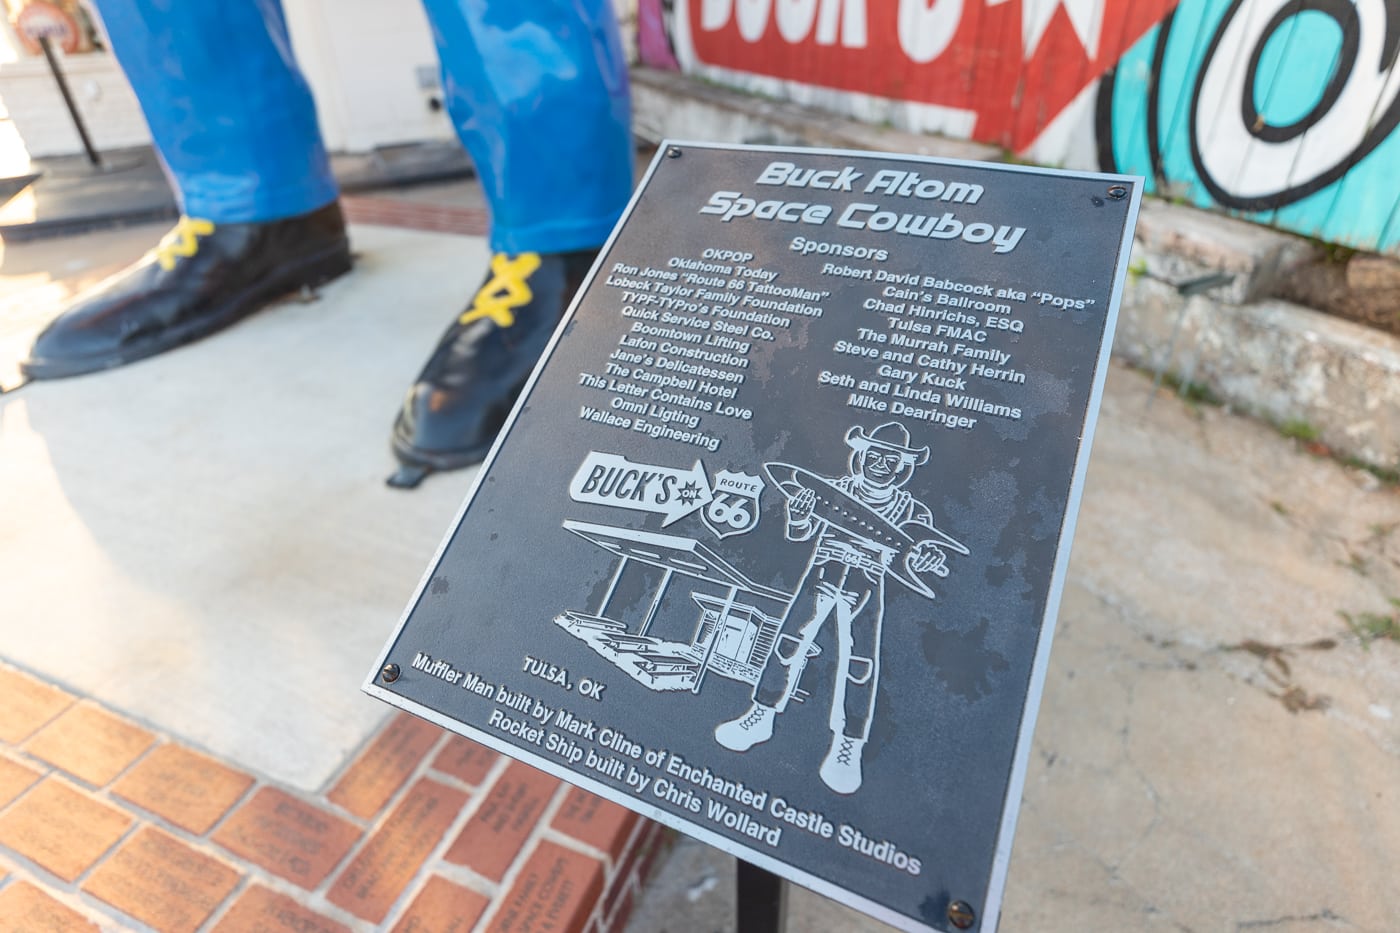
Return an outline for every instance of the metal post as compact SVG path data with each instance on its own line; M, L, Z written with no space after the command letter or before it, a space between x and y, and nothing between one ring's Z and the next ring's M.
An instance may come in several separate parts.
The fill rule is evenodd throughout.
M40 36L39 42L74 126L79 136L89 161L94 168L102 168L102 161L89 136L84 122L73 98L58 60L52 48L50 38L46 36Z
M736 933L781 933L785 926L787 887L777 875L739 859L736 863Z
M1190 309L1193 298L1213 288L1232 283L1236 276L1226 273L1216 273L1179 283L1171 283L1181 297L1185 299L1181 308L1176 317L1167 347L1157 365L1152 388L1146 407L1150 408L1159 390L1168 367L1174 355L1184 320ZM1190 370L1180 381L1178 395L1185 396L1190 377L1194 370L1195 359L1190 360Z

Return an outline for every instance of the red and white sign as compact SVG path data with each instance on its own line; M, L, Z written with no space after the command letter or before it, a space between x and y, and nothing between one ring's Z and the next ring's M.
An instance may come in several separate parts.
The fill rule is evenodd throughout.
M38 54L42 51L41 40L47 38L53 46L69 54L79 51L82 35L79 25L72 15L60 7L42 0L35 0L26 5L15 18L14 25L24 47L31 54Z
M1055 117L1173 7L1172 0L798 0L679 0L677 5L696 64L833 89L963 111L973 116L972 138L1018 150L1030 144Z

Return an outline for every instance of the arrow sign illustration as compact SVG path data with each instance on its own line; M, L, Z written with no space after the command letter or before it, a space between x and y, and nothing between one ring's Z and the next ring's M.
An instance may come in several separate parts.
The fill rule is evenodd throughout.
M624 456L593 451L584 460L570 483L569 492L574 501L643 511L664 515L663 528L707 505L712 499L710 484L702 463L698 459L689 470L631 462Z

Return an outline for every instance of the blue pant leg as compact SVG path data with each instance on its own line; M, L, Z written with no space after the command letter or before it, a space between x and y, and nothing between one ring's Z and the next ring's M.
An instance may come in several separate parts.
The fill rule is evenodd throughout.
M132 84L186 214L225 223L273 220L312 211L336 199L337 191L320 134L311 93L294 60L279 0L96 0L117 57Z
M631 197L633 171L629 92L626 65L611 0L424 0L442 65L448 112L478 171L492 215L491 247L503 252L557 252L601 246Z

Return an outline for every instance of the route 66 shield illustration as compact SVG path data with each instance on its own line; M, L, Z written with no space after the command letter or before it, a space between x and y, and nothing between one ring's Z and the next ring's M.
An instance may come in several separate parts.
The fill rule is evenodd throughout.
M765 482L757 475L722 470L716 474L712 499L701 515L704 524L721 539L753 530L759 521L760 496Z

